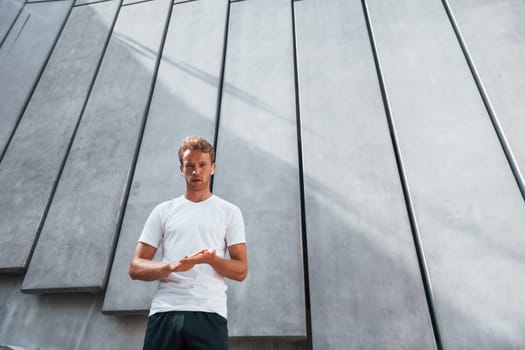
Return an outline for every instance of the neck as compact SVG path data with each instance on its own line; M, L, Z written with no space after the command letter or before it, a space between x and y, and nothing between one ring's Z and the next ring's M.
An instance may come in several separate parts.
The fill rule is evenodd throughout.
M185 197L189 200L193 202L200 202L205 200L211 197L212 195L211 191L207 190L208 191L196 191L186 190Z

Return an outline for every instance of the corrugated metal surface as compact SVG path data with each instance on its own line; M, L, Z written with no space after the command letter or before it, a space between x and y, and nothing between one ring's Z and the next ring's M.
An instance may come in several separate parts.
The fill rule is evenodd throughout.
M143 223L153 205L183 192L176 151L181 137L197 133L217 143L217 163L214 193L239 205L245 214L251 273L244 283L229 283L231 349L513 349L525 347L525 211L523 175L525 76L525 6L521 0L344 1L340 0L206 0L176 1L64 0L31 2L0 0L0 346L18 346L25 349L140 349L144 333L146 313L155 284L129 280L126 270Z

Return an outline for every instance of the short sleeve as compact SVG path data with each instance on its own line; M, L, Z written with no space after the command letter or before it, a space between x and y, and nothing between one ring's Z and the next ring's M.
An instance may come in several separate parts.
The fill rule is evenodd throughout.
M245 232L245 227L243 217L241 212L239 208L235 206L233 206L231 213L230 223L227 229L226 238L226 243L228 247L233 245L242 243L246 243Z
M165 203L162 203L153 209L147 219L140 237L138 242L142 242L157 248L158 248L164 234L162 214Z

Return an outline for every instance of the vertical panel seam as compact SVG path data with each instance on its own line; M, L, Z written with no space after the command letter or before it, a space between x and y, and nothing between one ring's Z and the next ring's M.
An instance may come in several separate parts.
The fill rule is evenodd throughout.
M139 1L124 3L123 2L122 7L135 5L137 4L141 4L147 2L151 2L155 0L137 0Z
M29 13L25 19L16 36L13 40L13 42L11 46L6 54L8 55L16 44L18 40L29 20L31 16L31 13Z
M26 4L30 4L45 3L52 2L69 1L67 0L39 0L35 1L27 1ZM74 6L74 0L72 0L72 6Z
M176 2L176 0L173 0L174 4L174 5L183 4L191 2L194 2L198 0L188 0L180 1Z
M464 55L481 97L502 148L523 198L525 200L525 181L515 158L504 131L499 121L495 110L492 104L489 96L485 88L480 75L469 51L450 6L447 0L442 0L442 2L461 49Z
M30 91L28 94L20 112L17 118L16 122L4 147L0 156L0 163L1 163L17 130L22 118L23 117L31 99L39 84L39 82L53 52L61 36L65 26L68 21L70 15L73 8L74 0L71 0L71 5L62 23L50 49L44 62L40 70L37 74L36 78ZM61 0L66 1L68 0Z
M439 326L435 310L432 286L425 257L423 250L420 233L407 179L395 125L391 110L386 84L384 80L381 64L378 52L376 47L376 43L366 0L362 0L362 5L367 28L380 89L393 147L396 162L399 174L412 234L424 289L437 349L443 349Z
M9 27L6 34L2 40L0 44L1 47L2 45L9 35L14 26L23 10L25 5L20 8L20 9L16 15L15 18ZM27 22L31 16L31 13L29 13L23 23L18 32L18 33L13 41L13 43L9 49L10 50L6 53L9 54L15 45L18 38L24 29L25 25L26 26Z
M117 214L117 219L113 233L113 240L110 251L108 264L106 266L106 270L103 285L103 289L105 289L107 285L115 256L116 249L122 226L131 187L141 147L148 116L156 85L160 64L162 60L164 47L169 29L173 8L173 1L169 1L166 18L158 50L157 56L149 89L148 96L142 117L142 120L138 134L132 160L128 170L127 179L119 206L119 210ZM121 2L121 7L124 6Z
M43 228L49 210L55 194L66 163L68 158L75 138L77 133L87 104L91 95L92 90L105 55L112 33L120 11L120 5L116 12L107 37L96 68L90 83L87 94L80 112L71 137L66 148L66 151L61 162L58 173L54 182L46 205L38 226L36 234L25 265L27 266L32 257L35 248L38 243L39 237ZM123 0L118 0L121 4ZM70 11L71 12L73 5Z
M218 83L217 101L215 117L215 125L213 139L213 145L215 152L215 158L217 158L219 130L221 117L222 107L222 101L224 84L225 70L226 66L227 50L229 31L230 13L231 5L229 0L226 0L227 5L225 23L224 34L223 47L221 67L219 85ZM213 174L210 183L210 191L214 192L213 191L214 177Z
M8 36L9 36L10 32L14 26L23 10L25 6L27 0L22 4L22 5L15 16L15 17L7 30L5 35L0 42L0 47L1 47Z
M78 4L76 2L76 0L75 0L75 4L74 7L79 7L91 5L107 2L114 1L112 0L103 0L87 2Z
M304 280L305 308L307 339L307 349L312 349L313 346L312 335L311 308L308 257L307 230L306 218L305 199L304 177L303 156L300 104L299 81L298 64L297 41L295 18L295 11L294 0L291 0L292 40L293 38L293 57L294 79L295 106L296 112L296 125L297 139L298 161L298 172L299 178L300 200L301 223L302 241L303 268Z

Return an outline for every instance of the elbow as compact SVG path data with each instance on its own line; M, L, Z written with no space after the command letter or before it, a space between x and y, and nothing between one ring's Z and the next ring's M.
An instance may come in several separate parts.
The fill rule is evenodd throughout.
M239 282L241 282L245 280L248 274L248 270L246 269L242 271L234 278L234 279Z
M132 263L130 265L128 272L132 280L134 280L138 279L137 270L136 266Z

